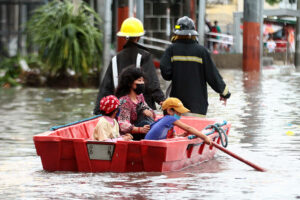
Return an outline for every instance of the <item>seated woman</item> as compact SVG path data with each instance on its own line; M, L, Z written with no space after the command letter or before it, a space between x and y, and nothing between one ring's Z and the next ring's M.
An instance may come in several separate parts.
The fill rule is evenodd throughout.
M134 140L139 140L144 138L145 134L149 131L150 127L149 124L153 123L155 118L155 114L151 108L147 104L144 98L143 93L145 89L144 78L142 71L134 66L130 66L125 68L120 75L119 80L118 87L116 91L116 95L120 100L121 104L120 109L119 121L121 133L129 133L133 134Z
M115 118L119 112L119 108L120 102L115 96L111 95L105 97L101 99L100 104L100 111L103 116L101 116L94 130L93 134L93 138L94 140L103 141L110 141L114 142L118 140L123 140L128 141L133 139L131 138L133 138L131 134L127 134L120 136L119 129L119 125Z
M189 112L189 110L183 106L182 102L177 98L168 98L163 102L162 106L164 117L160 119L151 125L151 129L150 130L145 137L145 139L154 140L158 140L175 137L178 136L185 136L188 134L192 134L197 136L204 140L205 143L211 145L211 142L209 137L208 137L200 131L184 123L180 120L181 116L181 114L188 112ZM174 126L177 126L187 132L187 134L176 135L174 130Z

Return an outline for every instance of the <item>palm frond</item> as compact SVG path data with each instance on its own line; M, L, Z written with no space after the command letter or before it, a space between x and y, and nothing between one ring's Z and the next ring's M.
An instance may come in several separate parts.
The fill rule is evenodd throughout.
M77 75L84 76L90 71L94 70L98 71L102 58L102 42L101 44L102 34L98 27L101 23L101 19L95 11L86 4L82 3L75 14L73 13L74 9L74 6L70 0L61 1L55 0L40 8L37 9L27 25L27 30L30 35L32 40L39 47L39 54L43 62L46 62L45 70L49 70L52 73L64 73L69 69L75 71Z

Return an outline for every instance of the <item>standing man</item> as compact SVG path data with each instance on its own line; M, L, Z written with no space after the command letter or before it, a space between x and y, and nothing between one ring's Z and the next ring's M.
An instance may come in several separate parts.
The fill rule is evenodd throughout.
M136 67L141 68L145 75L146 80L145 87L145 91L144 96L147 103L152 109L156 109L155 102L160 103L165 99L164 95L160 87L160 85L153 62L152 55L148 51L148 49L144 47L137 43L141 37L145 34L142 22L136 18L131 17L124 20L121 26L121 30L117 34L117 36L122 37L126 37L127 41L123 48L117 55L113 57L108 67L104 78L99 88L98 96L96 102L94 110L94 114L96 115L100 114L99 105L100 100L104 97L113 94L118 84L118 76L122 71L125 68L130 65L136 65Z
M218 71L207 49L204 47L198 44L197 39L198 34L195 30L194 22L189 17L185 16L177 20L175 27L174 35L172 39L173 44L170 45L164 53L161 59L160 66L162 76L166 80L172 80L172 87L170 96L179 98L182 102L184 106L188 108L193 113L197 113L206 116L208 105L207 83L218 93L220 94L220 100L226 104L226 101L231 95L226 85Z

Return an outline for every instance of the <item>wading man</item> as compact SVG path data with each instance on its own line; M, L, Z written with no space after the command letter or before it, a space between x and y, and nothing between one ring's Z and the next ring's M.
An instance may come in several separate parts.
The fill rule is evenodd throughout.
M206 116L208 105L207 83L220 95L220 99L226 104L226 101L231 95L226 85L218 71L207 49L204 47L198 44L197 39L198 34L195 30L194 22L189 17L185 16L178 20L175 29L171 44L164 53L161 59L160 64L161 73L164 79L172 81L172 88L170 93L170 97L176 97L182 101L183 105L193 113L197 113Z
M132 17L125 19L121 26L121 30L117 34L117 36L122 37L126 37L127 41L123 48L117 55L113 57L107 69L106 73L102 82L100 86L96 103L94 110L94 114L100 114L99 105L100 100L104 97L113 94L118 84L118 76L122 71L125 68L130 65L135 65L143 71L145 75L145 89L144 96L147 103L152 109L156 109L155 102L159 104L165 100L164 95L160 87L160 85L153 62L152 55L148 51L148 49L137 43L139 41L140 37L144 35L144 30L143 25L140 20Z

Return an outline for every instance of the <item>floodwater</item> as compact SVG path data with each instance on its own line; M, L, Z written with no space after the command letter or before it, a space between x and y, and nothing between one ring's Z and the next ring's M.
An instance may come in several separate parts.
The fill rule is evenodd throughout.
M62 90L39 88L22 88L0 89L0 199L155 199L296 199L300 199L300 102L300 73L292 71L268 68L260 76L254 75L245 75L239 70L222 70L221 73L229 86L232 95L225 107L218 99L218 95L211 90L209 92L209 99L210 105L207 117L227 120L233 125L230 133L228 149L262 167L267 168L267 173L259 172L219 151L213 160L190 167L180 171L165 173L85 173L63 172L48 172L43 170L40 159L36 154L32 138L36 134L46 131L52 126L63 124L91 116L97 91L93 89L74 89Z

